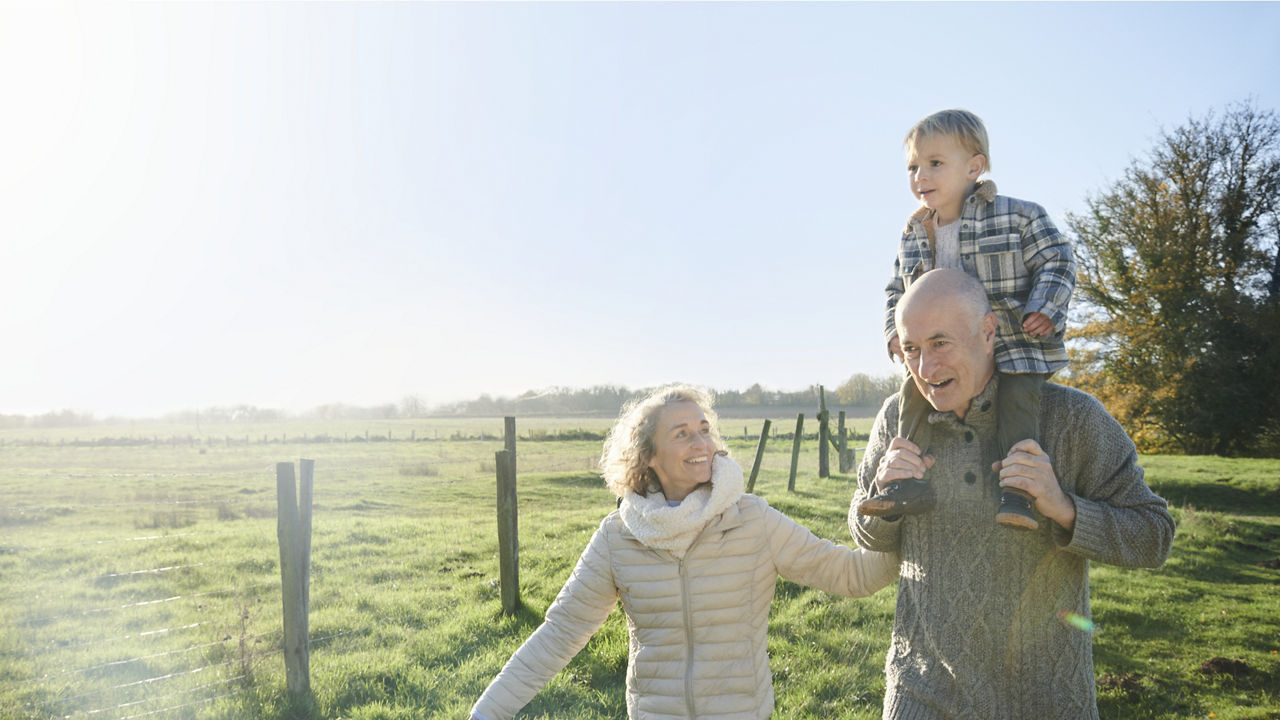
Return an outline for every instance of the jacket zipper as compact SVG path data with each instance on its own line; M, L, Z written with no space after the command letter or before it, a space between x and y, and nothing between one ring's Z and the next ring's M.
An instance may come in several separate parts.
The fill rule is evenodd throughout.
M686 661L685 684L685 697L689 720L696 720L692 683L693 679L694 648L692 615L686 559L691 555L694 548L702 537L700 532L678 562L681 588L683 616L686 635Z
M690 602L688 590L688 577L685 561L682 557L679 563L684 622L686 635L686 661L685 684L685 696L689 719L692 720L696 719L692 689L692 680L694 655L692 635L693 630L692 623Z

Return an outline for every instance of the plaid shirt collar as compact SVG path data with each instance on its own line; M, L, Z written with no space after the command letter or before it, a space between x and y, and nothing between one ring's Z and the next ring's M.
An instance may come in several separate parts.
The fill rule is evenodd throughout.
M987 204L993 203L997 195L996 183L990 180L983 180L976 185L972 195L976 195ZM935 226L935 221L936 212L923 205L909 217L908 226L912 223L918 222L923 223L928 227Z

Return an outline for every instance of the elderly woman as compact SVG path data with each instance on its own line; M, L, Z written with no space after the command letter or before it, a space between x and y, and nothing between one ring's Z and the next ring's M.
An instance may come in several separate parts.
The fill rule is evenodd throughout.
M541 625L512 656L472 709L472 719L499 720L512 717L581 650L621 598L628 621L629 643L626 702L630 718L768 718L774 703L766 640L767 619L777 577L850 597L867 596L898 577L898 556L848 548L817 537L755 496L744 493L742 469L723 450L709 396L696 388L671 385L627 406L606 439L601 464L608 487L621 498L619 508L603 520Z

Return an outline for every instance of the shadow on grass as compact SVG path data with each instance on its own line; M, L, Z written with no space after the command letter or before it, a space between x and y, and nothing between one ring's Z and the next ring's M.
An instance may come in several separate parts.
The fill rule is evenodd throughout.
M1135 639L1143 641L1156 640L1181 640L1188 637L1187 629L1176 619L1153 614L1143 609L1133 611L1114 608L1108 608L1095 614L1099 628L1122 627L1125 633ZM1131 662L1132 658L1127 655L1128 650L1113 650L1111 645L1097 642L1094 646L1095 659L1101 664L1122 667Z
M1280 484L1272 488L1263 488L1254 486L1234 487L1232 478L1221 478L1213 481L1163 480L1149 476L1147 480L1154 492L1164 498L1173 507L1185 506L1249 516L1271 516L1280 515Z
M594 489L600 489L604 487L604 482L600 474L586 471L574 473L560 473L530 474L527 479L531 481L536 480L545 482L562 487L578 487Z
M1280 556L1280 530L1275 525L1245 517L1232 518L1185 508L1179 511L1179 533L1171 557L1159 571L1164 576L1211 583L1216 586L1271 584L1280 578L1280 573L1263 567L1263 563Z

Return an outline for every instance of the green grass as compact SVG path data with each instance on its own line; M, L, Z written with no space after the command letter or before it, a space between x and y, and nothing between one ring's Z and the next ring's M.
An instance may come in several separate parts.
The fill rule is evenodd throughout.
M261 434L296 440L92 447L71 445L72 437L23 431L20 438L51 439L47 445L7 444L0 452L0 719L168 717L219 718L462 718L487 683L538 623L600 520L615 504L591 470L599 441L522 442L518 448L522 612L511 618L499 612L493 453L501 449L499 418L488 426L439 425L443 436L491 434L489 441L297 443L296 438L336 430L282 423ZM1280 571L1260 565L1280 558L1279 461L1144 457L1151 486L1173 500L1179 525L1172 558L1158 570L1092 569L1100 711L1111 718L1280 718L1280 593L1274 592ZM878 718L894 599L892 588L868 599L848 600L780 581L769 626L779 718ZM316 459L310 626L313 703L295 706L287 700L280 646L279 557L275 534L275 462ZM626 622L617 610L582 652L526 709L522 717L588 719L623 717ZM756 492L818 534L847 544L845 520L853 479L816 479L816 443L806 441L796 493L785 492L791 442L770 443ZM1205 675L1199 668L1216 657L1243 662L1248 673ZM570 420L519 421L522 437L536 427L604 429ZM733 454L748 468L756 441L730 438ZM390 426L395 440L435 429ZM724 424L728 436L760 422L733 419ZM186 429L149 428L152 436L182 436ZM123 428L104 428L102 437L122 437Z

